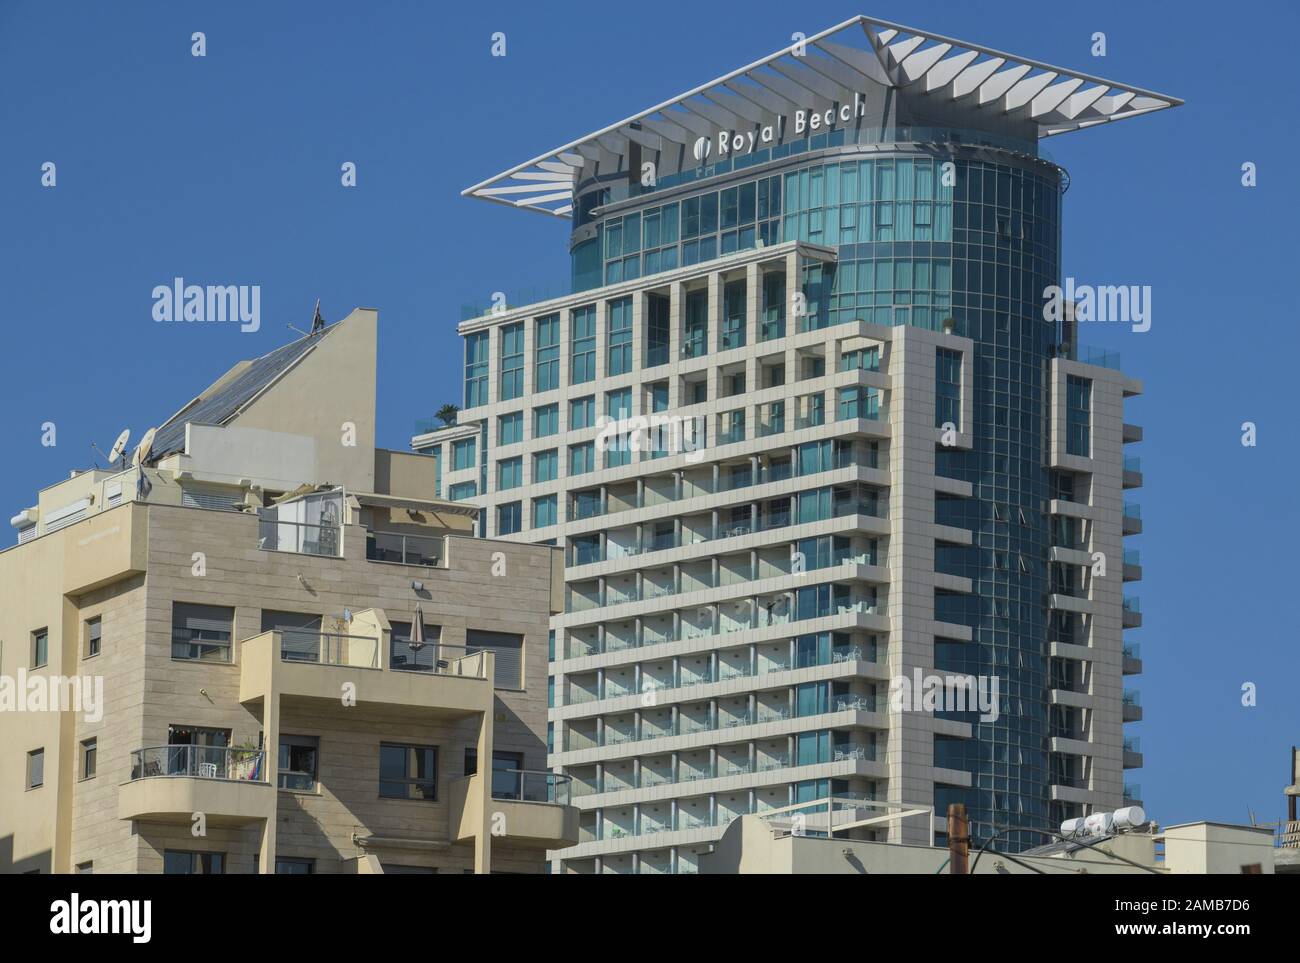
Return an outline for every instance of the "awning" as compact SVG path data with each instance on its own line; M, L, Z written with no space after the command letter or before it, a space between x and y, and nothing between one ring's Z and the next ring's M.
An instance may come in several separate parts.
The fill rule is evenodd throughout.
M480 508L460 502L452 502L439 499L414 499L384 494L349 491L348 496L356 499L358 504L370 507L380 507L421 514L426 513L459 515L474 518L478 516Z

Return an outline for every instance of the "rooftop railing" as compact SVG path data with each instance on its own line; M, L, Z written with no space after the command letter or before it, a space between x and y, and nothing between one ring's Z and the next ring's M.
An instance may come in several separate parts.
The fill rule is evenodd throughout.
M274 551L330 557L341 557L341 527L336 524L308 523L261 518L259 522L258 548L267 551Z
M382 531L368 531L367 535L366 556L368 560L373 561L432 567L440 567L445 556L446 538L442 536L429 536Z

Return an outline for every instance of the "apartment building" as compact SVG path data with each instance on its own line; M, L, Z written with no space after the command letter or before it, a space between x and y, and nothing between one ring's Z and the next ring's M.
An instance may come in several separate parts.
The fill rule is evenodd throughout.
M1112 358L1079 347L1071 315L1045 321L1046 289L1061 279L1062 204L1070 177L1038 147L1043 138L1177 106L1177 99L899 25L860 16L655 107L580 138L464 191L470 196L572 220L570 291L532 304L506 299L465 314L465 403L454 427L416 434L413 449L438 456L446 497L482 506L480 535L560 546L565 557L565 611L553 618L551 766L572 778L582 838L556 858L568 872L692 873L734 818L834 794L906 805L966 804L978 836L1008 823L1037 828L1137 798L1124 774L1142 762L1123 725L1141 718L1138 696L1125 684L1142 666L1123 630L1140 625L1137 603L1123 589L1141 573L1124 540L1142 527L1125 493L1141 484L1140 465L1124 453L1142 431L1124 420L1124 402L1142 389ZM996 712L979 712L955 698L932 705L893 707L890 693L917 676L943 675L942 697L966 678L997 684ZM901 824L854 831L860 837L915 844L920 830ZM1026 849L1042 837L1025 833L1005 844Z
M541 872L547 849L575 843L578 811L567 802L567 778L546 773L546 653L549 616L560 609L562 571L557 549L472 537L475 509L436 498L434 459L374 447L377 312L359 308L344 320L230 370L108 468L74 472L13 518L19 543L0 553L0 681L11 697L0 713L0 872L271 873ZM88 706L63 681L101 697Z

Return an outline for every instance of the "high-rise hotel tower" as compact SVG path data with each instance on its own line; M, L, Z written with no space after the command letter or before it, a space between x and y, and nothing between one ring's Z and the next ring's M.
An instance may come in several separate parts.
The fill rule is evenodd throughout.
M1113 360L1078 348L1072 311L1048 320L1044 291L1061 281L1061 205L1070 178L1037 147L1042 138L1177 106L1177 99L862 16L504 172L465 193L572 220L572 293L525 305L501 299L465 321L464 408L455 427L418 434L413 447L438 454L442 493L483 506L483 535L564 546L567 609L552 620L551 766L572 777L581 841L552 855L567 872L690 872L736 816L828 797L876 805L881 820L853 832L897 843L929 841L929 809L965 802L979 839L1008 827L1041 828L1136 797L1124 774L1142 763L1123 727L1142 713L1125 681L1142 667L1123 632L1141 620L1124 587L1141 573L1123 538L1141 531L1139 511L1124 498L1142 479L1126 448L1142 431L1124 420L1124 400L1142 390ZM927 703L928 677L970 676L984 703L946 685ZM1044 841L1027 831L999 838L1009 848Z

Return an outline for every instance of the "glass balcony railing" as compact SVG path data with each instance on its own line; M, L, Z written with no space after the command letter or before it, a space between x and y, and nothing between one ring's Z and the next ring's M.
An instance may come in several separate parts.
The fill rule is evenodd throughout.
M1141 563L1140 551L1136 549L1125 549L1123 553L1123 563L1126 565L1140 567Z
M442 536L428 536L378 531L367 531L366 558L373 561L432 567L440 567L445 556L446 539Z
M265 782L264 754L261 750L184 744L174 744L138 749L131 752L131 780L168 776L176 776L213 779Z
M1139 707L1141 705L1140 690L1125 689L1123 693L1122 700L1123 705Z
M287 662L302 662L326 665L359 667L364 668L379 668L380 639L371 637L289 630L280 630L280 660Z
M568 776L547 771L513 769L509 770L494 770L492 776L492 799L568 805L572 796L572 779Z
M1123 610L1128 613L1141 614L1140 598L1127 596L1123 598Z
M1133 503L1125 503L1123 507L1123 517L1139 520L1141 519L1141 509L1139 504Z
M341 558L341 527L336 524L316 524L261 518L259 522L258 548L262 550Z
M1141 458L1137 456L1125 456L1123 459L1123 470L1126 472L1141 473Z
M1139 643L1124 643L1123 648L1123 655L1125 659L1141 660L1141 647Z

